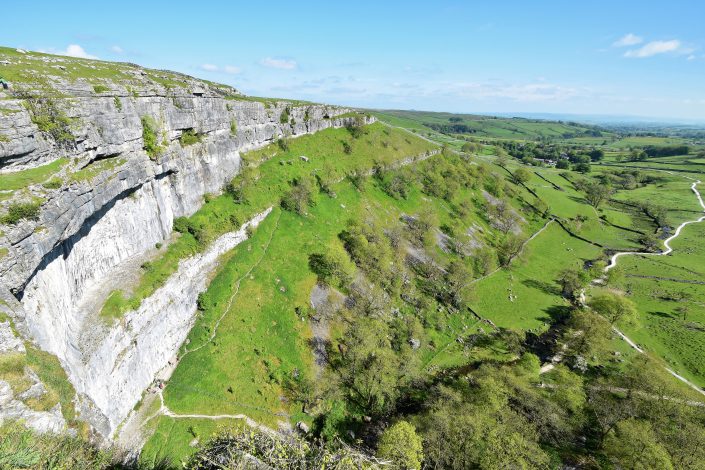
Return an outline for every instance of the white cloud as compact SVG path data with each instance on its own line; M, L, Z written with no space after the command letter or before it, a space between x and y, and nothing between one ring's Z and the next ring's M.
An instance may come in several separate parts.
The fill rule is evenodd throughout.
M696 59L697 57L695 55L691 54L687 57L688 62L689 61L691 61Z
M205 63L200 66L201 69L207 71L211 72L215 72L219 70L219 67L213 64Z
M268 57L261 60L260 64L266 67L281 69L290 70L297 68L297 62L293 60L287 59L281 59Z
M67 50L59 51L56 54L79 58L92 59L98 59L98 57L88 54L80 45L72 44L65 49Z
M643 42L643 38L638 36L631 33L629 33L624 36L618 40L613 43L613 47L618 47L633 46L639 44Z
M240 67L230 65L226 65L223 69L225 73L230 74L238 74L242 71Z
M119 54L123 54L124 53L124 49L121 47L117 45L113 45L110 49L113 53Z
M668 53L679 52L681 48L681 41L673 39L675 40L661 41L653 41L646 44L640 48L626 51L624 55L625 57L634 58L645 58L660 54Z
M498 99L519 102L549 102L562 101L576 97L583 96L586 91L560 85L542 82L538 83L515 84L493 83L470 83L458 84L449 88L449 92L463 98L483 100L492 99Z

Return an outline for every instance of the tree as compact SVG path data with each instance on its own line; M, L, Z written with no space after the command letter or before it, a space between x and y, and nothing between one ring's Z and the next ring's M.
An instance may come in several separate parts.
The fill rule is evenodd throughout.
M590 283L585 271L576 269L569 268L562 271L558 280L559 283L562 289L562 295L569 300L577 300L574 295Z
M580 162L582 163L578 163L573 166L573 170L578 172L581 173L586 174L590 172L591 171L591 167L589 163L584 163Z
M478 145L473 142L465 142L461 148L461 151L465 153L477 153L478 151Z
M605 153L603 150L599 149L594 149L589 152L589 155L592 162L598 162L604 159Z
M308 264L310 269L318 276L318 281L322 283L327 284L334 278L345 280L347 277L342 263L333 257L327 254L317 253L313 253L309 255L309 260Z
M612 192L612 190L610 186L596 182L592 182L587 185L585 192L586 192L585 197L588 203L595 208L599 208L600 205L607 199L608 199Z
M507 153L503 148L498 147L497 146L495 150L497 159L497 164L501 167L505 167L508 161L508 157L509 157Z
M515 183L521 185L522 185L529 181L531 177L531 172L525 168L519 168L515 170L512 176Z
M606 355L609 348L609 343L611 336L611 326L605 318L587 309L574 309L567 323L567 328L563 334L561 343L565 345L566 355L576 358L579 356L586 357L598 356Z
M620 295L610 292L593 297L590 302L589 305L593 310L603 316L613 325L619 322L636 320L637 314L637 310L635 304L630 300Z
M394 464L395 468L414 470L420 469L423 461L423 454L422 441L421 437L417 435L415 426L403 420L396 423L385 430L380 438L378 446L378 456L383 459L391 460Z
M557 160L556 164L556 168L559 169L568 169L570 168L570 164L569 160L564 158L561 158Z
M291 182L292 188L282 199L281 206L285 209L296 213L302 215L306 213L306 209L314 204L313 195L313 185L310 178L296 178Z
M497 253L501 266L505 267L511 265L512 260L518 256L521 252L525 242L524 238L509 232L504 238L497 248Z
M615 463L618 468L631 469L657 469L666 470L673 469L673 464L666 450L658 441L651 426L648 422L634 419L628 419L618 423L613 433L609 435L605 441L604 450L606 455Z

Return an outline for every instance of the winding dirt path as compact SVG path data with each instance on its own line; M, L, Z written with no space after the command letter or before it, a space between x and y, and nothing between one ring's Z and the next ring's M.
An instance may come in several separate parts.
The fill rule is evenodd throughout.
M618 252L611 257L610 262L603 271L606 273L616 266L619 258L625 256L664 256L669 254L674 250L669 243L680 235L683 228L689 225L705 221L705 215L696 219L684 222L678 226L674 234L664 241L665 250L657 253L647 252ZM667 366L663 366L667 372L699 393L705 396L705 391ZM634 349L639 353L644 354L644 350L617 328L613 326L613 330ZM691 189L696 196L701 207L705 214L705 201L696 186L702 182L697 180L691 184ZM584 301L584 291L580 299Z

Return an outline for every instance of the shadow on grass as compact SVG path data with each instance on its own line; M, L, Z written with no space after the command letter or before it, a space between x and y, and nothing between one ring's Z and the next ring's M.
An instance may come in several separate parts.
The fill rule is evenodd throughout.
M558 286L554 284L533 279L526 279L521 283L530 288L537 289L547 294L561 296L561 290Z

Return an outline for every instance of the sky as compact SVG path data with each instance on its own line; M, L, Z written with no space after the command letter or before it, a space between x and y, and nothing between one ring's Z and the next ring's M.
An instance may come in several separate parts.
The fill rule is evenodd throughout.
M480 113L543 113L625 115L705 121L705 1L505 1L397 0L303 1L105 1L4 1L0 11L0 45L104 60L133 62L148 67L173 70L231 85L250 95L291 98L361 107Z

